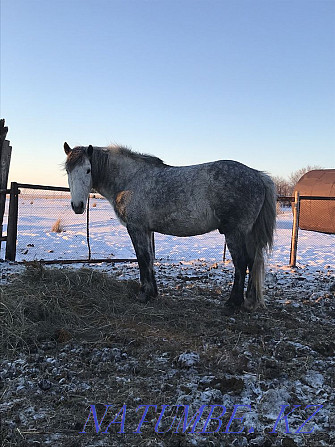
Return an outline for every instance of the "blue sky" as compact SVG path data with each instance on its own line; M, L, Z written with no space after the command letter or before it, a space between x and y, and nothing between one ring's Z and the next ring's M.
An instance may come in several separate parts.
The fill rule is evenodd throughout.
M67 180L59 166L65 158L62 147L65 140L71 145L107 145L114 142L161 157L166 163L178 165L192 164L219 159L233 159L274 175L286 176L293 171L309 164L335 168L335 0L95 0L1 0L1 113L10 129L8 136L14 146L10 179L23 182L64 185Z

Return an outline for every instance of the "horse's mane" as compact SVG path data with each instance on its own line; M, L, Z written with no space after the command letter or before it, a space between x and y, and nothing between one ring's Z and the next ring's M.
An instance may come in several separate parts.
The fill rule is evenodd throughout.
M107 148L107 150L119 153L128 158L133 160L138 161L144 162L155 166L159 166L164 165L164 162L159 158L151 155L135 152L134 152L130 149L124 146L114 145L112 145Z
M124 146L116 145L111 145L105 148L97 148L94 152L94 157L96 161L100 161L104 164L107 158L113 154L119 154L127 158L135 161L142 162L155 166L163 166L164 162L160 158L153 156L145 154L134 152L130 149ZM85 156L87 156L86 147L79 146L72 149L67 158L65 165L66 170L70 172L74 167L82 161Z

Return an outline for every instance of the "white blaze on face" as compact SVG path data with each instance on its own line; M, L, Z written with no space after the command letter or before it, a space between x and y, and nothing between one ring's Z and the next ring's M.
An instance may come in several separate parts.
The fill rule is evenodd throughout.
M73 209L76 214L82 214L85 210L87 199L91 189L92 180L91 177L91 165L88 159L84 159L82 163L74 167L68 174L68 181L71 194L71 205Z

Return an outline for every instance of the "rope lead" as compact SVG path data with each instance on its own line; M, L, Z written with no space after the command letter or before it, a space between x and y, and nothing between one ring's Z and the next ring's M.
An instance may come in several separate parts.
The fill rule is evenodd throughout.
M91 260L91 248L90 243L89 226L89 215L90 197L90 193L88 194L87 205L87 210L86 229L86 235L88 250L88 260Z

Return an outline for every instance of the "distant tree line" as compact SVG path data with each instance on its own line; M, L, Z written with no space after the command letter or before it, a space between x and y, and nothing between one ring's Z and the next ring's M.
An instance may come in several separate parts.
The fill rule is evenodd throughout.
M312 170L319 169L323 169L318 166L311 166L309 165L305 167L291 173L287 179L283 177L279 176L273 176L272 178L276 186L277 190L277 194L280 196L291 196L293 193L295 185L304 174Z

